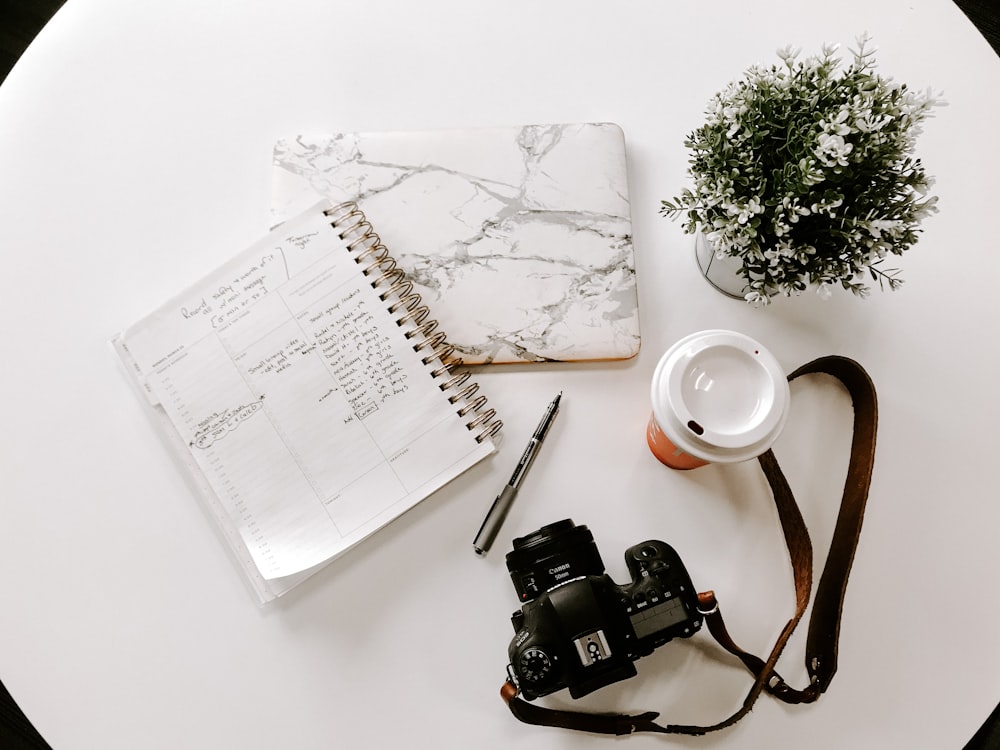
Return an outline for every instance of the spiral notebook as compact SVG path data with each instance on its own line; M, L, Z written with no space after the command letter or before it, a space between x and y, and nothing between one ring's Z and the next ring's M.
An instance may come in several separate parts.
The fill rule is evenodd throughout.
M457 358L418 294L356 205L324 202L285 222L234 259L117 336L112 342L163 434L198 491L261 603L275 599L491 453L502 424Z
M570 123L508 127L297 135L278 140L273 148L272 219L280 222L321 197L359 202L446 330L467 364L626 359L639 352L640 334L624 133L613 123Z

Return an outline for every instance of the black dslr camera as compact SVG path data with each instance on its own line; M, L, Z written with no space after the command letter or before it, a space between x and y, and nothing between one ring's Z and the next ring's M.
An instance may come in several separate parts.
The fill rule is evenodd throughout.
M526 699L532 700L567 686L573 699L637 674L633 662L674 638L691 636L701 628L703 617L697 607L697 595L685 567L674 549L660 541L647 541L629 548L624 554L632 583L620 587L607 574L590 530L567 519L515 540L505 560L516 591L524 605L511 617L516 634L509 647L508 675Z

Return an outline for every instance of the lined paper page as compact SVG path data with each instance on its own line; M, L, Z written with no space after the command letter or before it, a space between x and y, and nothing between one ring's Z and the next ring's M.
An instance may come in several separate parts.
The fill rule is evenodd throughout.
M413 347L320 209L316 208L283 225L200 284L126 331L120 338L153 405L164 410L266 580L290 576L329 560L406 510L494 450L489 441L477 442Z

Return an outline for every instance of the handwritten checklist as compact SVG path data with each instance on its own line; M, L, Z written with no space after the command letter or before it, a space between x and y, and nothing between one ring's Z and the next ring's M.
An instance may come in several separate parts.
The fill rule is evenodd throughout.
M443 385L450 373L422 348L415 322L401 323L392 302L363 272L327 215L318 206L284 224L222 268L122 333L115 345L148 397L149 406L165 418L187 465L197 472L216 515L238 542L236 552L251 560L262 600L281 593L303 573L327 563L493 451L492 442L478 439Z

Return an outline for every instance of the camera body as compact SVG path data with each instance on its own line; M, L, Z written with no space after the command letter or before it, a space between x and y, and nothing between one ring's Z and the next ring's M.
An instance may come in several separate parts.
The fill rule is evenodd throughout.
M631 583L619 586L608 576L590 530L567 518L514 541L512 550L505 559L515 589L524 606L511 616L515 634L508 650L508 675L529 701L566 687L574 699L636 674L635 661L676 637L689 637L699 630L704 619L697 606L697 595L687 571L674 549L661 541L651 540L632 546L624 553Z

